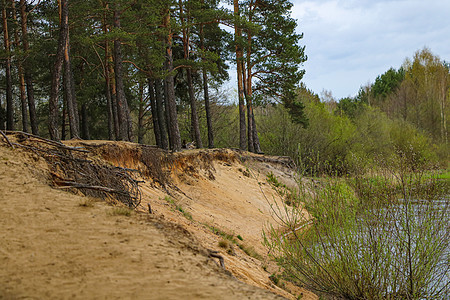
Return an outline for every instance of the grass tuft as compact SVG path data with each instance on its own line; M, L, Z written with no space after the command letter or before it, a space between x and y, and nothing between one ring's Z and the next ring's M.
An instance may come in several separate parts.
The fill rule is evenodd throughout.
M126 207L114 207L110 212L111 215L116 216L127 216L127 217L131 216L132 210Z
M79 205L80 207L84 207L86 208L90 207L94 207L94 202L95 202L92 198L88 197L82 197L84 198L80 200Z
M168 196L167 195L164 199L170 204L174 207L175 210L181 212L185 218L191 221L193 220L193 219L192 215L188 212L179 204L172 198Z

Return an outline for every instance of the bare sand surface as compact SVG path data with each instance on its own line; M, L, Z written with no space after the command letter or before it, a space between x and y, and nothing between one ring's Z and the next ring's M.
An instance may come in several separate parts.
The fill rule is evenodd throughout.
M263 182L264 175L249 176L242 173L248 167L238 162L232 164L222 161L212 161L212 170L197 171L187 176L182 168L172 170L172 178L177 187L178 193L171 193L171 197L191 215L192 219L187 218L167 201L168 193L147 183L142 184L143 200L141 206L129 216L118 214L116 208L100 200L70 193L49 187L45 173L45 162L19 150L13 150L0 144L0 299L255 299L292 298L297 297L274 285L268 277L275 264L268 261L267 252L260 240L263 228L271 219L268 198L273 197L271 188ZM242 243L253 248L261 255L260 260L249 256L236 247L231 252L219 247L221 237L211 231L211 225L243 237ZM218 264L218 260L208 256L208 249L218 251L225 259L226 272ZM297 293L303 293L303 299L316 299L315 294L297 288ZM147 202L152 204L153 214L145 213ZM198 163L193 160L185 162L184 166Z

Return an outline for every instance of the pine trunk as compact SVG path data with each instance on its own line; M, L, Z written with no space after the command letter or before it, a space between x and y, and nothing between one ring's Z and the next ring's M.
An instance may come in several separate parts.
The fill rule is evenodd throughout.
M254 147L255 153L263 153L261 149L260 143L257 131L257 128L255 120L253 110L252 112L252 117L251 115L253 122L252 121L253 129L253 137Z
M7 15L6 6L7 5L6 0L3 0L2 3L3 8L2 9L3 28L4 38L4 44L6 55L5 64L6 86L6 115L7 113L6 128L8 130L14 130L14 110L13 103L12 84L11 67L10 44L8 29Z
M64 98L62 112L61 130L61 140L66 140L66 103L65 105L66 101Z
M104 55L105 64L104 68L105 84L107 102L108 124L108 136L109 140L119 140L119 129L117 113L117 106L115 88L114 80L113 76L114 72L112 64L112 57L110 49L110 43L108 39L105 39L104 46L105 44L105 57ZM102 30L105 35L108 33L107 12L109 9L109 5L107 2L104 7L103 20Z
M163 94L161 86L161 80L157 78L154 82L155 94L156 102L157 118L159 125L160 134L161 140L161 148L166 150L169 149L169 142L167 136L166 120L165 113L164 105Z
M239 146L241 150L246 150L246 130L245 111L244 90L242 78L243 73L242 66L243 52L240 44L241 42L240 40L242 36L242 30L238 24L235 24L235 42L236 44L235 49L236 53L237 73L238 88L239 108ZM239 17L239 0L234 0L234 12L235 18Z
M138 120L137 133L138 139L138 143L141 144L143 143L143 139L145 131L144 128L144 118L146 107L146 103L144 100L144 84L141 82L139 82L139 99Z
M203 89L204 95L205 109L207 125L208 135L208 148L214 148L214 133L212 123L209 95L209 94L207 72L204 68L203 70Z
M19 80L19 86L21 106L22 120L22 129L24 132L28 132L28 117L27 104L26 91L24 75L23 70L23 65L21 59L17 59L17 68ZM11 0L12 14L15 25L14 32L15 49L19 49L20 45L19 34L19 26L16 14L15 0Z
M148 92L150 100L151 109L154 135L157 147L162 148L161 133L160 125L158 115L156 100L155 93L155 87L153 79L149 78L148 79Z
M203 148L200 131L199 121L197 109L196 101L194 93L194 89L192 79L192 71L191 67L186 69L187 75L188 92L189 96L191 109L191 122L192 136L198 148ZM179 0L180 17L183 35L182 39L184 52L184 58L187 62L189 60L190 38L190 31L185 19L184 14L183 1ZM187 14L187 22L189 22L189 8Z
M63 64L65 47L68 28L68 0L61 0L61 21L60 28L57 51L52 73L52 79L50 96L49 103L49 120L48 127L51 140L60 140L58 129L58 104L59 90L60 80Z
M172 137L170 133L170 116L168 102L168 92L167 83L165 79L164 80L164 106L165 120L165 124L167 132L168 140L168 149L172 149L173 142L172 141ZM164 65L167 70L167 60Z
M105 38L104 47L105 51L104 62L104 68L105 86L107 105L108 130L108 139L112 140L116 138L118 134L115 130L114 122L115 122L114 118L113 109L113 100L111 88L111 83L110 60L110 52L109 41ZM107 17L107 10L109 9L109 5L107 3L104 8L105 8L103 15L102 22L102 29L105 36L108 32Z
M128 115L128 108L124 91L123 78L122 53L121 52L121 43L119 39L114 39L114 60L116 87L116 96L118 112L119 130L119 140L129 141ZM116 6L114 13L114 25L117 29L121 27L120 22L120 12Z
M114 120L113 109L113 102L111 90L110 76L109 67L109 63L107 57L107 53L108 43L106 40L105 45L106 45L105 50L106 55L105 56L105 68L104 72L105 80L106 98L107 102L107 106L108 128L108 139L111 140L115 139L116 135L115 134Z
M25 54L25 58L23 63L24 71L24 75L26 84L28 105L30 120L31 129L33 134L37 135L39 134L38 130L37 117L36 112L34 95L33 78L31 70L31 65L27 56L28 56L29 49L28 38L27 21L26 4L25 0L20 0L21 27L22 35L22 42L23 50Z
M90 139L89 126L89 119L87 111L88 111L87 107L88 106L84 103L81 108L81 136L83 139L88 140Z
M166 107L168 111L169 119L169 141L171 141L171 145L170 149L174 151L181 151L181 141L180 134L178 126L177 117L176 106L174 86L174 79L173 75L168 75L165 79L165 83L167 87L167 92ZM171 62L167 64L171 66Z
M112 55L110 54L109 53L107 57L108 61L108 65L107 63L108 71L109 89L111 96L111 103L113 116L113 120L115 139L118 140L120 139L119 136L120 129L119 122L117 95L116 87L115 74L113 64L114 66L114 61Z
M252 75L251 49L252 41L252 34L248 31L247 38L247 67L246 90L246 95L247 103L248 111L247 109L248 119L248 130L250 131L249 135L249 139L251 138L251 143L249 142L249 151L257 153L262 153L261 149L259 139L257 132L256 122L254 117L253 106ZM252 17L250 14L250 22L252 22ZM252 149L250 151L250 144Z
M191 69L187 69L187 79L189 95L190 99L191 111L191 125L192 127L197 148L203 148L201 137L197 108L196 101L194 94L194 89L192 79L192 73Z
M64 91L66 100L69 123L71 138L74 139L80 138L78 112L76 99L75 94L73 75L71 66L70 53L70 44L69 29L67 29L66 32L64 52ZM63 9L68 9L68 7L63 7ZM68 22L66 26L68 27ZM68 15L68 12L65 13Z
M242 61L242 76L243 76L242 80L244 84L244 94L247 105L247 133L248 151L251 152L255 152L254 146L253 135L253 121L252 114L253 116L252 107L252 102L251 98L248 94L248 82L245 75L246 74L244 64Z
M133 142L133 135L132 124L131 111L128 105L127 101L125 101L126 106L126 110L128 130L128 140L131 142Z
M173 65L172 40L172 32L170 28L170 11L166 10L166 15L164 19L164 27L168 29L168 33L166 43L166 67L167 75L165 79L165 82L167 90L167 99L166 97L168 111L170 120L169 125L169 134L171 142L171 150L176 151L181 151L181 141L177 118L175 94L174 86Z
M208 78L206 68L202 68L203 85L204 101L205 105L205 109L207 125L208 137L208 148L214 148L214 137L212 125L210 106L209 94L208 85ZM205 49L204 44L204 32L203 30L204 26L202 23L200 26L200 46L203 53L204 53ZM203 62L206 62L206 58L202 57Z

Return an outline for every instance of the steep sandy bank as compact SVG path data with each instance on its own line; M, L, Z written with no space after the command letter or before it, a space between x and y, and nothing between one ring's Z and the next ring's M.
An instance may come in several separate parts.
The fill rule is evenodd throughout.
M45 161L20 150L13 150L0 143L0 222L1 228L0 263L0 296L7 298L35 297L40 298L146 298L157 299L200 298L231 299L243 298L268 299L277 296L260 288L288 297L293 297L271 283L263 266L267 266L266 250L260 242L263 225L271 221L269 200L273 198L273 191L265 182L263 173L250 162L241 163L242 154L229 150L211 151L197 150L171 155L166 164L162 162L160 171L152 174L139 158L137 145L126 143L90 142L81 146L90 150L89 159L106 160L110 164L141 170L145 183L141 183L142 201L136 212L129 216L115 215L115 208L102 202L49 187ZM231 252L218 246L223 238L213 232L211 227L242 237L241 246L254 249L261 260L250 257L234 244ZM208 249L217 251L224 257L226 272L218 266L218 260L208 256ZM315 296L303 290L306 300ZM153 214L148 214L147 202L151 204ZM78 141L71 145L81 145ZM127 151L136 152L132 156Z

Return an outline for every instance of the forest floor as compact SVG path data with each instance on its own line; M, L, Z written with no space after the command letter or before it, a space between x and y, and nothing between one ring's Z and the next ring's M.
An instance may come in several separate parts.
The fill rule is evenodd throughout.
M5 143L0 143L0 299L67 299L269 299L284 298L295 299L302 293L302 299L318 299L314 294L286 283L284 290L274 284L268 277L278 269L268 256L268 251L262 243L262 230L269 224L275 224L271 205L280 200L265 179L267 172L272 172L287 184L294 184L293 172L281 164L272 163L275 159L232 150L191 150L171 155L171 162L165 170L167 182L159 184L149 175L141 177L142 202L131 214L101 199L83 196L80 192L73 193L53 187L47 162L37 154L17 147L13 149ZM108 164L141 170L143 164L130 156L115 154L136 152L139 146L130 142L70 141L66 145L84 147L90 151L89 157ZM225 269L220 268L218 259L210 255L212 250L224 258ZM227 233L238 243L225 240L222 234ZM153 213L148 212L148 202Z

